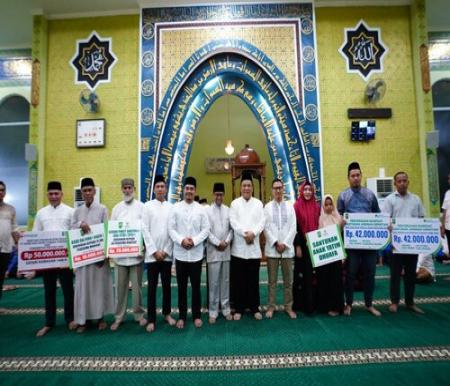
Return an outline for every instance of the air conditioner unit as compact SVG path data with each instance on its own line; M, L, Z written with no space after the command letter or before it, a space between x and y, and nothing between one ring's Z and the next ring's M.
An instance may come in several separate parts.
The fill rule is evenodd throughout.
M372 178L367 178L367 188L371 190L376 196L378 200L380 207L388 195L394 192L394 183L392 177L374 177Z
M81 191L81 187L74 187L74 208L76 208L82 205L83 205L84 201L83 202ZM100 203L100 197L101 191L100 187L95 187L96 193L94 197L94 202L99 203ZM81 186L81 181L84 177L83 176L80 180L80 186Z

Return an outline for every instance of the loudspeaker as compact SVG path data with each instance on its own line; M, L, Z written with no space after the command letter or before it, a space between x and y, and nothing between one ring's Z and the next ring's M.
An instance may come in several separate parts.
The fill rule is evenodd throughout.
M37 159L37 152L36 145L26 143L25 146L25 160L28 161L36 161Z

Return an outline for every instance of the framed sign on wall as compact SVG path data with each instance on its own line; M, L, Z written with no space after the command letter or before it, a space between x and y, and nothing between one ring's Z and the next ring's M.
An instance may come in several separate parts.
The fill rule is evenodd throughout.
M76 127L76 146L79 148L97 147L101 147L105 146L105 128L106 124L105 119L85 119L83 120L77 120Z

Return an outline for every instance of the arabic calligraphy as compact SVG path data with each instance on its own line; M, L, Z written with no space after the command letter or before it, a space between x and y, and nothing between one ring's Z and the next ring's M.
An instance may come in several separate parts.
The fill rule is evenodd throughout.
M90 89L94 89L99 83L108 82L111 80L110 72L117 60L111 49L111 38L100 38L94 30L88 40L77 40L77 51L76 53L70 62L76 73L76 79L75 83L85 83Z

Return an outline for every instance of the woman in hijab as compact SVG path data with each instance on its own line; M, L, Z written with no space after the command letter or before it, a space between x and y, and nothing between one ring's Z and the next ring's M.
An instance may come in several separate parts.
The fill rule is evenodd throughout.
M313 231L318 229L319 218L320 214L320 207L315 198L315 187L311 182L305 181L299 188L299 197L294 205L297 221L297 234L294 243L296 254L294 261L293 303L293 308L304 312L308 315L312 314L315 310L313 290L313 268L306 242L306 233Z
M317 280L318 302L318 310L334 317L342 313L344 306L343 291L342 268L342 261L335 261L335 262L322 266L318 267L315 269ZM319 228L323 228L335 224L341 227L343 222L342 218L335 208L333 197L330 195L325 195L323 200L320 218L319 219Z

